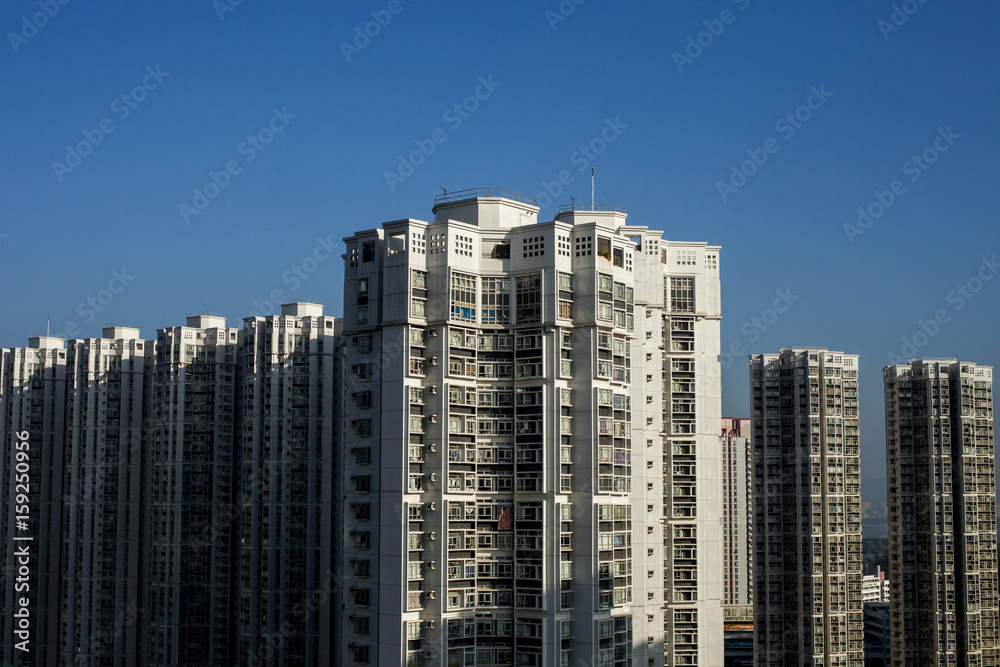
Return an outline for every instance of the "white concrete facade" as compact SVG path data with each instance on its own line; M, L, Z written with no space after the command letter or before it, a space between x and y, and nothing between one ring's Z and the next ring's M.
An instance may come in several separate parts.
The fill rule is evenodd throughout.
M338 663L393 665L597 665L720 665L723 659L719 321L719 247L662 240L662 233L627 224L624 212L562 210L552 222L538 223L534 201L510 193L477 191L444 195L435 203L435 221L399 220L345 239L344 428L338 499L345 509L338 554L344 569Z

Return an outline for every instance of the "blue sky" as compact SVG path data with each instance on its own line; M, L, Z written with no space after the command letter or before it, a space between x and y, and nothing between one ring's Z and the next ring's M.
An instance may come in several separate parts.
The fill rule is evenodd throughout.
M5 93L0 113L0 197L0 346L22 345L51 318L52 331L93 337L109 321L138 325L147 337L197 311L222 312L234 323L266 306L271 296L320 301L335 315L341 313L342 248L327 249L354 231L406 216L427 219L438 188L503 187L535 196L567 169L573 180L540 215L548 220L559 204L589 196L589 166L597 168L598 203L627 205L631 222L665 230L668 239L705 241L722 246L723 344L746 349L724 372L723 412L734 416L748 413L746 354L793 345L817 345L861 354L863 478L880 477L883 470L881 371L890 356L953 356L996 365L1000 288L991 259L1000 249L996 212L1000 208L997 50L1000 4L988 1L799 3L750 0L680 3L541 2L537 3L306 2L278 4L256 0L180 3L13 1L0 8L0 84ZM794 297L784 314L768 314L779 290ZM412 173L399 162L421 145L426 149ZM858 207L881 214L861 228ZM597 141L610 121L614 141Z

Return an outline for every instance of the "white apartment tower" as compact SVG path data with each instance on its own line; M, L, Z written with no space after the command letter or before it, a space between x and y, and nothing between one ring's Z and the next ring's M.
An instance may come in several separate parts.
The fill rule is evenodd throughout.
M64 339L45 336L29 337L29 347L3 349L0 353L0 426L2 430L0 469L0 568L0 663L16 667L53 667L57 664L59 627L59 588L65 419L66 352ZM21 610L27 610L29 627L25 630L20 624ZM21 598L29 600L26 608L21 605ZM20 641L29 651L18 650Z
M233 507L234 487L237 328L226 328L224 317L209 315L188 316L187 325L158 330L155 351L155 377L152 383L153 436L150 451L149 484L148 560L142 569L149 615L142 650L150 667L201 665L220 667L232 665L230 623L232 615L233 538L237 530Z
M723 461L722 483L723 505L723 605L739 607L751 605L753 601L752 552L752 507L751 420L747 418L724 418L720 437Z
M996 523L996 510L991 367L949 359L925 359L883 368L884 376L890 553L891 664L900 667L961 665L975 667L1000 664Z
M339 555L344 569L338 664L419 665L598 665L605 667L723 664L719 327L719 247L664 241L659 232L627 224L624 211L561 210L553 221L539 224L535 200L501 190L472 190L438 196L432 222L401 219L346 238L345 303L344 435L338 500L345 508Z
M102 337L69 341L66 382L66 426L62 548L62 602L59 615L60 629L61 665L135 666L139 657L137 642L140 595L139 569L142 544L143 459L145 453L144 384L152 362L152 344L141 340L138 329L127 327L106 327Z
M322 305L300 302L282 304L281 315L245 318L240 341L241 383L239 416L242 451L238 577L239 609L234 629L238 634L238 664L267 666L335 664L330 655L330 594L339 580L333 576L331 541L335 518L332 512L334 417L338 389L335 385L336 336L333 317L324 316ZM317 603L317 594L328 602Z
M754 541L755 663L757 667L814 666L863 667L863 635L858 394L858 356L814 348L785 348L778 354L759 354L750 356L750 387L752 399L752 437Z

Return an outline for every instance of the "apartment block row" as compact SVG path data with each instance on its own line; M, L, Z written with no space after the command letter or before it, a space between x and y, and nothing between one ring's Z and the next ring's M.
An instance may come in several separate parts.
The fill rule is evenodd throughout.
M16 607L17 564L12 538L25 532L13 510L18 433L30 443L30 653L17 650L14 616L3 613L0 659L11 665L577 665L717 665L723 662L723 593L749 595L748 566L726 562L748 549L746 526L723 528L719 517L747 511L746 446L723 449L719 352L719 248L702 243L666 241L661 232L627 223L624 210L582 211L570 206L542 224L532 199L495 190L445 194L435 202L433 221L399 220L346 238L344 319L335 321L314 303L285 303L281 315L245 318L240 328L215 315L197 315L144 341L136 328L107 327L100 338L66 341L43 336L3 352L0 370L0 420L4 432L1 584L4 610Z
M991 367L950 359L925 359L883 368L889 520L889 590L880 572L867 582L862 578L858 378L858 356L819 348L787 348L778 353L750 356L750 388L752 404L754 654L757 667L785 665L838 665L860 667L876 657L864 655L865 629L878 638L880 663L901 667L999 664L996 515Z

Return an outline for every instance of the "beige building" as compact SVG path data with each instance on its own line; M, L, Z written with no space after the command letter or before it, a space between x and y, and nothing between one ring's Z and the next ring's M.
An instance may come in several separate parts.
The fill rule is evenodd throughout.
M814 348L785 348L778 354L760 354L749 357L753 423L752 438L753 449L755 664L759 667L798 665L861 667L863 663L863 633L858 396L858 356Z
M751 460L751 420L747 418L723 418L720 439L722 449L723 539L723 603L728 606L743 607L753 603L753 557L752 480L753 470Z
M182 666L196 664L224 667L232 664L231 635L234 534L239 530L233 519L236 393L237 328L226 328L224 317L209 315L188 316L186 325L157 330L155 372L151 385L153 431L150 446L148 522L146 536L149 557L143 568L144 597L147 601L142 650L150 667Z
M0 507L3 513L0 526L0 662L15 667L53 667L57 664L59 635L59 591L65 414L66 350L63 338L32 336L27 347L3 349L0 353L0 427L3 439L0 443ZM28 613L27 636L18 634L22 609ZM18 502L18 495L27 495L27 503ZM19 650L17 646L21 641L30 651ZM22 599L29 600L25 608L19 603ZM28 452L26 462L19 454Z
M560 210L554 221L539 223L534 200L505 191L479 190L444 194L435 201L433 222L403 219L346 238L344 434L338 500L345 508L338 555L344 567L337 664L440 665L720 665L723 659L720 410L718 247L665 241L660 232L628 224L623 211Z
M105 327L100 338L70 340L68 349L66 427L62 538L62 601L59 612L61 665L93 664L125 667L137 664L140 599L140 567L144 515L143 460L148 430L144 412L146 375L151 372L153 344L140 339L138 329L127 327Z
M238 543L238 620L232 625L238 646L239 665L332 665L329 642L331 623L329 597L340 578L332 572L332 531L338 520L332 509L334 470L334 417L339 396L335 383L336 337L334 317L324 316L321 304L283 303L280 316L245 318L240 340L241 405L238 412L241 453Z
M967 665L980 666L1000 664L995 487L991 367L948 359L926 359L884 368L889 530L890 534L891 634L892 664L898 667Z

